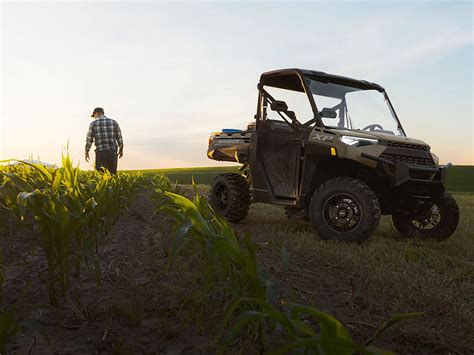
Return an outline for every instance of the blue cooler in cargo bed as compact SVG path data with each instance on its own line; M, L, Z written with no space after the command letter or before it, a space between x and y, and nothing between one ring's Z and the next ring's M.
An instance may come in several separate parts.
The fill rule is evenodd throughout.
M229 134L235 133L239 133L243 131L239 129L222 129L222 133L229 133L227 134L231 133Z

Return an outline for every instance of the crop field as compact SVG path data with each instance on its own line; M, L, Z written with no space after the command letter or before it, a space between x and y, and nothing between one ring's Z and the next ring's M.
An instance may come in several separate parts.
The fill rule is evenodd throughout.
M222 173L234 173L239 171L239 166L226 166L224 167L208 167L186 168L162 169L158 169L144 170L138 171L147 174L163 174L167 176L172 182L176 182L182 184L191 184L194 176L195 184L203 184L210 185L216 176Z
M78 170L68 157L64 157L62 167L55 169L32 165L0 168L0 353L114 354L201 353L273 353L378 354L384 349L405 354L471 354L474 344L474 197L473 167L453 167L447 184L460 206L461 220L455 235L443 242L401 238L394 230L390 218L384 216L376 233L369 242L359 245L320 241L311 231L307 222L287 219L282 208L254 203L246 219L237 224L229 224L210 210L205 200L212 177L223 171L235 171L236 167L155 170L136 172L120 172L116 177ZM198 186L189 185L193 175Z
M227 166L225 167L213 167L191 168L163 169L141 170L142 173L149 174L163 173L169 177L171 181L183 184L191 184L193 176L197 184L211 184L213 179L219 174L227 172L238 172L239 166ZM453 166L448 170L447 185L448 190L453 191L474 192L474 166Z

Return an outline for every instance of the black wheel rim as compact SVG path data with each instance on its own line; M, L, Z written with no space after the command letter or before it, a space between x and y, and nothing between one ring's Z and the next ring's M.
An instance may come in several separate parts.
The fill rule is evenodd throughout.
M362 215L362 210L358 201L352 196L346 193L339 193L334 195L333 195L325 202L323 210L324 219L329 227L337 232L346 233L353 231L359 225Z
M434 228L438 226L441 221L442 216L441 215L441 210L436 204L432 204L427 208L426 212L418 216L412 220L412 224L417 228L421 230L429 230Z
M219 185L215 186L214 192L214 196L213 200L214 204L217 209L222 211L226 209L228 205L228 192L229 192L228 188L226 184L217 184Z

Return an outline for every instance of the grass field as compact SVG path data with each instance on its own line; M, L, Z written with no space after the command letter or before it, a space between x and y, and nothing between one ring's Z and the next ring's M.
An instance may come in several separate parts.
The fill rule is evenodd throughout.
M210 185L215 177L220 174L225 173L234 173L239 171L239 166L223 166L221 167L206 167L184 168L163 169L159 169L141 170L140 171L146 174L151 174L162 173L167 175L172 182L176 182L182 184L191 184L193 176L196 184L205 184Z
M159 169L143 170L141 171L148 174L157 173L163 173L169 176L171 181L178 182L182 184L190 184L193 176L197 184L210 184L217 175L227 172L238 172L239 166L223 166L221 167L206 167L186 168L164 169ZM474 166L454 166L448 170L447 181L447 188L451 191L457 191L474 192Z

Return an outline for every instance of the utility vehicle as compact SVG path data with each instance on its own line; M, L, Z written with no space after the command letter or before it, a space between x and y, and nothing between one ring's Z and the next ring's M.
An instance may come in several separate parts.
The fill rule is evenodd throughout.
M403 235L443 240L452 235L458 225L459 215L457 203L446 190L444 184L447 170L452 164L441 166L438 158L423 141L407 137L384 88L376 83L311 70L295 69L283 69L263 73L258 84L258 97L255 121L243 130L228 129L211 135L207 154L210 159L241 163L241 174L223 174L216 177L212 184L210 199L211 206L230 221L237 222L246 217L250 203L259 202L284 206L288 217L309 219L312 229L323 239L346 241L363 241L370 237L378 226L381 215L391 215L396 230Z

